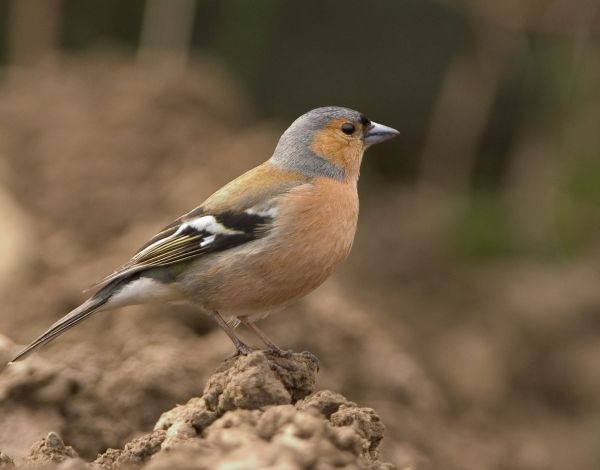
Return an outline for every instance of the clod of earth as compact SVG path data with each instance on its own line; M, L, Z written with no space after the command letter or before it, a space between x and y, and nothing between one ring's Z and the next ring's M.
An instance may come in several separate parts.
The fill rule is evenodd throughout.
M247 356L228 358L209 379L201 395L162 414L151 432L129 442L121 449L109 449L90 463L79 458L77 452L54 433L34 444L29 455L23 463L27 465L55 465L62 469L99 468L112 469L138 467L155 470L178 468L217 468L225 465L235 468L350 468L388 469L394 466L380 461L378 449L383 436L384 427L379 417L372 409L361 407L332 391L314 391L319 361L309 352L283 354L267 351L257 351ZM14 465L6 455L0 453L0 468Z

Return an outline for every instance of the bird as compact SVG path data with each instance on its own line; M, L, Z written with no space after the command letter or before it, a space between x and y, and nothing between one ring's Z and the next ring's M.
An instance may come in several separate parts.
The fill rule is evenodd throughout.
M247 355L254 350L236 335L235 328L241 323L254 332L268 349L282 350L254 323L309 293L325 281L350 252L356 231L359 207L357 186L363 154L368 147L399 135L397 130L370 120L362 113L345 107L327 106L311 110L297 118L281 136L270 158L219 189L199 206L167 225L138 250L129 261L94 286L95 293L80 305L60 319L14 357L11 362L19 361L58 336L96 313L127 306L154 303L187 302L198 306L201 311L211 316L232 341L237 354Z

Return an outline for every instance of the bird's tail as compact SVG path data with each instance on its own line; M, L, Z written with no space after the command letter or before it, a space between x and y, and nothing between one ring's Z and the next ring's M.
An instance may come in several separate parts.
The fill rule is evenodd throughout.
M104 289L70 312L55 323L44 333L37 338L14 357L11 362L15 362L23 359L42 346L93 314L101 310L110 298L110 293L102 295Z

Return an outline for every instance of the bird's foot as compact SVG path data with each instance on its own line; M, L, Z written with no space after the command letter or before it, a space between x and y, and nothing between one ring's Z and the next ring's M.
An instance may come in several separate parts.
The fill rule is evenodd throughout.
M240 341L239 343L235 344L236 350L234 356L244 355L248 355L254 351L256 350L252 347Z

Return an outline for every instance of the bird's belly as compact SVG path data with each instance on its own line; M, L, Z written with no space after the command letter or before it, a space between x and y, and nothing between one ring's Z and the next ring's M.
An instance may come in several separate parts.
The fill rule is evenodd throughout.
M188 283L188 290L195 300L206 308L229 314L247 315L274 310L303 296L319 286L348 255L354 238L358 211L357 200L346 197L347 205L317 205L307 208L309 215L295 213L289 221L274 229L265 237L249 243L242 248L224 252L211 259L199 260L190 279L196 279ZM306 217L310 217L310 223L306 223Z
M291 241L282 240L278 248L250 246L246 249L224 256L210 269L203 273L203 281L195 286L194 296L207 308L233 315L250 315L256 312L274 310L305 295L324 282L338 264L346 258L350 246L328 246L328 252L321 255L315 249L303 244L295 244ZM255 243L265 245L268 241L268 237Z

